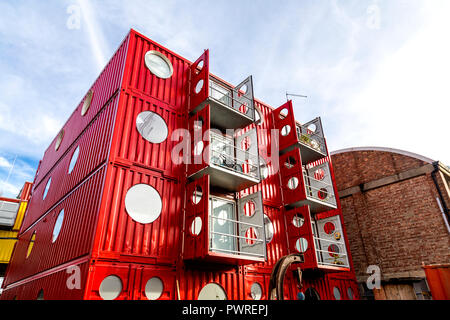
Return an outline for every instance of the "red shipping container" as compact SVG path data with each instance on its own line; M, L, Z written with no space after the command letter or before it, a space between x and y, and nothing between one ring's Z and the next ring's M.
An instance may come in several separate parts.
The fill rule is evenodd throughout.
M53 168L42 183L35 188L21 230L22 233L26 230L36 221L53 207L75 187L100 166L104 164L108 158L116 109L118 104L118 96L116 95L98 115L92 123L83 131L82 135L73 142L72 146L68 151ZM47 181L51 179L45 199L42 200L47 187Z
M10 263L8 267L5 285L11 284L80 257L89 255L91 250L97 216L99 208L106 168L102 167L86 181L65 198L62 202L19 237ZM57 236L54 240L54 234L56 222L63 209L64 216ZM34 242L30 248L30 242L34 234ZM79 213L82 208L82 214Z
M174 300L176 293L175 285L176 277L175 268L151 265L133 264L121 263L102 261L96 261L91 265L84 299L89 300ZM109 288L104 290L102 288Z
M55 147L58 140L58 135L45 152L35 178L35 187L37 187L59 160L65 155L67 151L78 137L97 115L98 113L120 89L123 77L126 58L128 50L130 35L127 35L116 52L106 66L73 113L64 125L62 129L63 135L59 148L55 151ZM92 92L92 96L89 109L84 111L84 103L89 96L89 92Z
M150 263L174 264L180 254L181 242L181 229L182 217L181 212L183 197L181 191L183 187L178 181L164 176L160 172L143 169L139 167L125 167L117 165L110 165L108 169L101 209L99 214L95 241L93 249L93 256L124 261L138 261ZM146 224L138 223L130 216L125 206L126 197L129 190L136 185L143 185L150 186L156 191L161 202L160 213L154 221Z

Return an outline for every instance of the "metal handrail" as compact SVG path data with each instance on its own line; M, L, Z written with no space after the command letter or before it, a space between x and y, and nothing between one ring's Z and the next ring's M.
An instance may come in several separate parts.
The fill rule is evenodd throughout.
M310 130L301 125L297 124L296 128L301 130L296 130L297 136L299 142L311 148L321 152L324 153L326 152L325 144L325 140L323 136L317 132L313 132ZM311 145L303 141L301 138L302 135L304 135L315 138L319 146L318 150Z
M232 222L237 224L241 224L257 228L263 228L263 226L253 224L245 222L234 220L226 218L217 217L212 215L210 215L210 217L215 219L227 221Z
M229 146L234 149L249 155L254 157L258 157L258 154L256 153L251 153L248 151L237 147L234 143L232 144L226 141L231 139L222 136L216 133L212 132L210 132L210 140L211 138L210 144L212 144L212 142L214 139L221 140L225 145Z
M222 249L216 248L215 251L220 251L232 253L240 255L248 255L260 257L264 257L264 254L260 254L249 252L233 250Z
M237 238L242 239L249 240L257 242L263 242L266 240L254 238L242 236L229 234L218 232L210 231L210 233L215 234L231 237L233 238Z
M256 109L250 105L252 105L252 99L244 96L239 97L248 101L248 105L239 100L235 98L233 94L234 90L225 87L216 81L215 81L210 78L209 93L209 97L219 102L236 111L238 111L245 116L250 117L248 115L233 107L233 102L236 102L243 105L252 110ZM213 97L212 91L218 92L224 96L222 97L226 97L227 102L221 101L220 99ZM225 91L228 93L225 93L216 88L212 87L212 83L213 83L223 89L223 91ZM235 92L239 93L239 90Z

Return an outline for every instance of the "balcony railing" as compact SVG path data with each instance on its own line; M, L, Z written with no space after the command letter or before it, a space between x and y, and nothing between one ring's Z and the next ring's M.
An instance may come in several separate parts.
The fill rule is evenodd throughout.
M229 88L210 77L209 82L209 101L211 109L211 123L220 128L227 128L231 129L242 128L249 125L255 121L255 111L253 97L253 93L249 94L244 93L243 91ZM251 86L251 82L246 86L247 90L252 90Z
M321 202L325 203L333 207L337 206L336 205L336 200L333 189L333 185L322 180L319 180L312 176L308 175L306 170L303 170L303 173L307 197L315 200Z
M341 267L348 268L349 266L348 257L345 249L342 251L346 252L339 252L339 248L343 246L345 247L345 244L341 242L320 238L314 237L316 249L316 256L318 263L318 265L327 266ZM324 246L327 250L323 250Z
M253 154L236 146L233 139L228 138L212 132L210 136L211 146L210 151L211 153L210 164L214 165L229 171L247 176L253 179L260 180L259 158L258 154Z

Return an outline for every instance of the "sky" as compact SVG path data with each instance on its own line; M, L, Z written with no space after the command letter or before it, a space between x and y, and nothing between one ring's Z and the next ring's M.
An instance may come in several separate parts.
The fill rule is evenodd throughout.
M253 76L255 97L277 108L286 101L286 92L303 95L308 98L292 97L296 119L303 123L321 116L329 151L353 147L386 147L409 151L450 165L449 128L450 48L449 34L450 26L450 1L446 0L255 0L225 1L73 0L1 0L0 8L0 196L16 197L25 181L32 181L40 159L67 119L79 103L128 32L131 27L194 62L206 48L210 49L210 71L230 83L238 84L249 75Z

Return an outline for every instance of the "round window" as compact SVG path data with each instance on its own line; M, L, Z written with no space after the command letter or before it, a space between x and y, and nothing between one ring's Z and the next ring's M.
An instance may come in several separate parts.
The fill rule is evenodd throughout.
M251 296L253 300L261 300L263 291L261 286L260 284L255 282L251 287Z
M294 177L289 180L287 185L289 189L294 190L298 187L299 181L297 177Z
M197 217L192 221L191 226L191 231L192 235L197 236L199 235L202 229L202 219L199 217Z
M328 190L325 188L321 188L318 192L318 198L321 200L326 200L326 199L328 196Z
M355 297L354 296L353 290L349 287L347 291L348 296L350 300L354 300Z
M279 114L279 118L282 119L286 118L288 114L288 110L289 109L285 108L281 110Z
M35 231L32 236L29 242L27 252L26 257L27 259L30 255L34 246L36 235L36 231Z
M317 169L314 173L314 179L315 179L320 181L324 179L325 175L325 171L321 168L319 169Z
M257 243L258 235L258 233L256 229L252 227L250 227L245 233L246 243L250 245L253 245Z
M166 123L164 119L159 115L153 112L149 111L144 111L139 114L136 119L136 127L141 136L146 140L152 143L157 144L164 142L168 136L168 128Z
M114 275L113 275L106 277L102 282L99 289L99 293L102 299L105 300L113 300L117 298L120 294L122 291L122 282L120 278Z
M244 206L244 212L245 216L252 217L256 212L256 205L254 201L250 200L251 201L246 202Z
M156 76L163 79L167 79L171 77L173 73L173 67L171 63L167 57L161 53L153 50L146 53L145 58L145 64L148 69Z
M160 216L162 208L162 201L160 196L158 192L152 187L148 185L144 184L138 184L129 189L126 195L125 200L125 207L127 212L133 220L139 223L146 224L151 223L157 219Z
M262 180L268 178L269 174L269 169L267 164L265 160L261 157L260 158L260 175Z
M273 240L274 234L274 228L273 224L270 219L267 215L264 215L264 221L265 233L266 241L267 245L269 243Z
M36 300L45 300L44 297L44 292L42 288L39 292L37 297Z
M192 202L195 204L199 204L202 198L202 188L200 186L196 186L196 187L192 196Z
M328 254L332 257L339 257L339 252L340 252L339 248L336 244L332 244L328 246Z
M227 300L227 296L225 290L219 285L215 283L210 283L203 287L198 296L198 300Z
M47 195L51 184L51 180L52 180L50 177L46 185L43 195L43 199L44 201Z
M195 93L198 94L202 89L204 84L204 80L202 78L201 80L197 82L197 84L195 88Z
M298 228L302 227L304 223L304 219L303 215L299 214L296 214L294 217L292 223L293 221L294 226Z
M332 235L335 231L335 225L331 222L326 222L323 227L324 231L327 235Z
M57 137L57 139L55 145L55 151L58 151L61 145L64 135L64 130L62 129L59 133Z
M160 298L163 292L163 283L161 279L157 277L152 277L146 284L145 289L145 293L146 297L150 300L156 300Z
M334 287L333 290L333 294L335 299L337 300L341 300L341 295L340 290L336 287Z
M298 252L303 253L308 249L308 242L305 238L301 238L296 241L296 245L295 246Z
M285 136L289 135L290 131L291 133L291 129L290 125L285 125L281 130L281 135L285 137Z
M53 231L52 239L52 243L54 243L57 239L60 233L62 226L64 218L64 210L61 210L56 220Z
M71 174L77 162L78 156L79 158L80 147L78 146L74 152L73 154L69 165L68 174Z
M90 90L86 97L85 97L82 108L81 112L81 116L84 116L90 108L93 96L93 92L94 91Z

